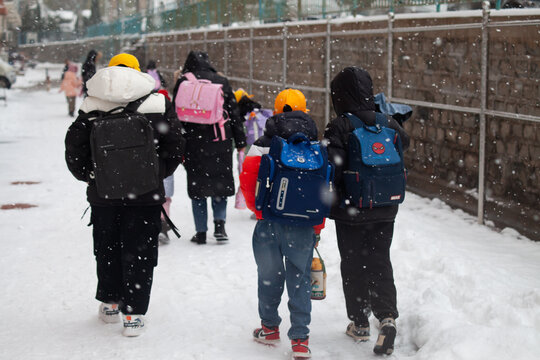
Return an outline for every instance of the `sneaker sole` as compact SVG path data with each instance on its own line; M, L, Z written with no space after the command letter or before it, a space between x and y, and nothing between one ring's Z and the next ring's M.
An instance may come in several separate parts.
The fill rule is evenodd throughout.
M292 356L293 360L295 360L311 358L311 354L307 353L297 353L293 352Z
M390 326L386 334L379 334L376 345L373 350L374 353L378 355L389 355L393 353L394 348L394 344L397 332L396 328Z
M145 330L130 331L132 330L124 330L122 333L123 336L128 337L135 337L140 336L143 332Z
M370 336L355 336L354 334L347 332L346 331L346 335L352 338L357 342L366 342L370 340Z
M280 339L275 340L271 340L255 338L253 340L256 342L264 345L273 346L278 345L276 344L280 343Z

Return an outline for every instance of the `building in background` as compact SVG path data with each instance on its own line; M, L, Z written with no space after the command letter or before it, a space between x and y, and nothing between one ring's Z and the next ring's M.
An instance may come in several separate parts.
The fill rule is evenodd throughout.
M21 24L21 19L17 10L18 1L12 1L0 0L0 57L5 58L9 50L16 46L18 39L18 35Z

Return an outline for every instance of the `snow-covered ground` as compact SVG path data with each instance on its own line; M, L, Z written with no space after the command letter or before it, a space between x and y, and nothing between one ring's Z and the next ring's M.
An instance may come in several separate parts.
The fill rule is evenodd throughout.
M56 87L49 91L9 90L7 106L0 102L0 204L27 203L38 206L24 210L0 210L0 283L1 295L0 359L287 359L291 355L288 340L273 349L252 342L251 332L258 324L256 289L256 269L251 250L251 236L254 223L247 210L237 210L229 203L227 230L231 238L230 245L218 246L212 241L203 247L188 242L194 230L183 168L176 172L176 192L172 206L172 217L183 237L161 247L147 320L146 333L137 338L123 338L120 324L106 325L97 319L98 302L94 298L96 281L89 216L81 217L86 206L84 184L73 179L64 163L64 135L72 119L68 117L66 100ZM540 246L509 229L499 232L477 224L474 218L437 200L428 200L409 193L398 215L392 253L400 314L395 353L389 358L438 360L481 359L498 360L537 359L540 345ZM371 322L373 330L370 343L356 344L344 334L347 323L339 269L339 259L333 222L329 221L319 248L327 264L328 278L327 299L313 302L310 345L315 359L375 359L372 349L376 338L376 320ZM283 335L289 325L285 295L281 308ZM11 185L15 181L38 181L33 185ZM35 80L18 78L20 86Z

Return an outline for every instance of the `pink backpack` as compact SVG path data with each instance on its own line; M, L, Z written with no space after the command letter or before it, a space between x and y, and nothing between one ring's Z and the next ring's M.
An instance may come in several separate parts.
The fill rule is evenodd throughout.
M180 85L175 100L176 111L180 121L201 124L211 125L213 124L219 126L222 140L225 140L225 134L224 125L226 121L223 116L223 108L224 100L222 86L221 84L214 84L207 80L203 80L197 79L193 73L188 72L184 74L187 80L183 81ZM215 127L214 131L216 136L215 141L220 141Z
M147 70L147 73L153 77L155 81L155 85L154 90L159 90L161 87L161 80L159 76L158 71L155 69L149 69L151 70Z

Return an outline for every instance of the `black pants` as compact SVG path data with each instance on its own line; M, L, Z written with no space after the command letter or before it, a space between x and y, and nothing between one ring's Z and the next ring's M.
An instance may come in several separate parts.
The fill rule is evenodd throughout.
M377 319L381 320L387 317L398 318L398 313L396 303L396 290L393 277L393 271L390 259L390 247L392 242L394 222L384 222L371 224L351 225L336 221L336 226L338 245L341 257L341 273L348 317L358 326L367 325L369 316L372 310Z
M68 113L71 115L73 115L75 110L76 101L76 97L74 96L72 97L65 97L67 98L68 106Z
M96 296L97 300L108 303L118 303L123 314L145 314L148 308L153 277L153 269L157 265L158 245L158 235L161 229L161 223L160 216L161 206L92 206L92 212L91 221L93 225L94 253L96 258L98 283Z

